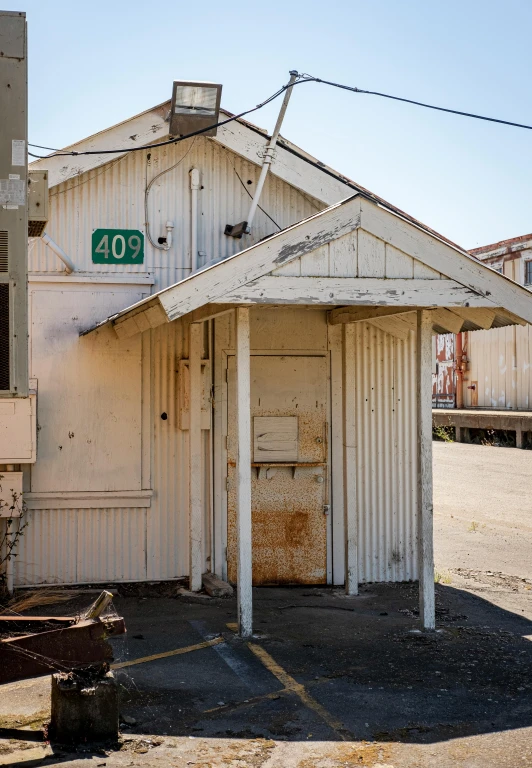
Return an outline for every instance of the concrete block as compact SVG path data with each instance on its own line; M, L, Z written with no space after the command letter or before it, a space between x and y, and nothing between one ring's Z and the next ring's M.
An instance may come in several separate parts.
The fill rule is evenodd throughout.
M118 738L119 714L117 683L112 672L92 678L86 675L71 672L52 674L50 738L60 743L84 743L114 741Z
M202 577L203 585L206 592L213 597L220 598L231 597L233 594L233 589L231 585L215 574L211 573L204 573Z

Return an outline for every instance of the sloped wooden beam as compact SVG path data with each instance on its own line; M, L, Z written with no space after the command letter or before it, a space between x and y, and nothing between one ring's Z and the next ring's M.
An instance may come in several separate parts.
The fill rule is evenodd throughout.
M433 324L433 330L440 332L460 333L463 323L463 318L457 313L444 308L431 310L431 316Z
M367 322L371 325L400 340L406 340L409 336L410 332L416 329L416 316L415 312L409 312L395 316L378 318Z
M516 315L510 311L504 308L499 308L496 313L498 315L502 315L510 320L514 323L519 325L524 326L528 324L525 320ZM532 299L532 294L531 297Z
M397 316L414 310L416 308L410 307L405 309L394 307L367 307L348 306L344 307L339 307L333 310L328 313L328 321L330 325L335 325L345 323L349 323L362 322L384 317Z
M486 330L490 329L494 320L496 315L503 313L503 310L499 311L495 309L479 308L455 308L453 311L462 318L463 321L468 321L473 323L481 328ZM519 319L519 323L524 322Z
M223 304L209 303L195 310L184 317L185 320L191 323L198 323L221 316L230 312L234 312L235 308L235 304Z
M113 327L116 334L120 339L125 339L144 331L158 326L168 322L168 319L164 310L160 304L158 298L139 308L134 314L128 315L118 319L113 323Z

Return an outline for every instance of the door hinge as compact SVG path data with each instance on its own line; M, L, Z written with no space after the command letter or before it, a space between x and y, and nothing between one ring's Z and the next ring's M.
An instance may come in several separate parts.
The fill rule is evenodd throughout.
M229 477L226 477L226 491L229 491L230 487L230 481Z

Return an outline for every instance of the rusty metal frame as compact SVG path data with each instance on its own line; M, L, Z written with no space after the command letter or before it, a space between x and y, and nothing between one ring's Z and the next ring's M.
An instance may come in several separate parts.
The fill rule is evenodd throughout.
M0 684L48 674L58 671L67 671L89 667L102 668L113 660L113 650L107 641L109 637L125 633L126 629L123 618L119 617L79 621L70 617L1 617L0 619L0 629L4 628L9 630L32 629L31 633L0 639ZM60 627L47 628L51 623L57 623Z

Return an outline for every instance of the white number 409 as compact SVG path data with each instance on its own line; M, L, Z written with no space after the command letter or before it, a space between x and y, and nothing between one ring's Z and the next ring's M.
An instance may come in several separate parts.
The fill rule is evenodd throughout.
M126 252L126 241L124 236L119 234L114 235L111 242L111 250L109 247L109 235L105 234L102 238L95 250L95 253L103 254L105 259L109 259L109 253L112 253L113 258L118 259L122 259ZM134 234L129 236L127 241L127 245L132 251L131 258L135 259L138 255L141 249L141 240L139 236Z

